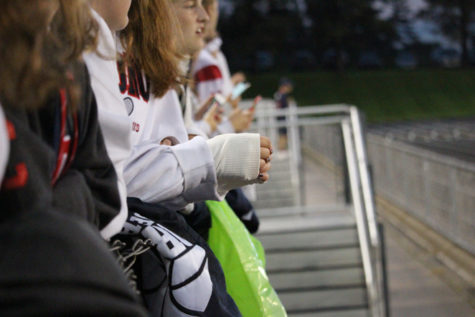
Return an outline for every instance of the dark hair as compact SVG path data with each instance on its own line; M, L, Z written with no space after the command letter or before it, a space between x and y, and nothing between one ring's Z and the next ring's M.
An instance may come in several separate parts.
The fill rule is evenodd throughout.
M281 78L280 78L279 82L279 86L288 85L293 86L293 82L288 78L287 77L283 77Z

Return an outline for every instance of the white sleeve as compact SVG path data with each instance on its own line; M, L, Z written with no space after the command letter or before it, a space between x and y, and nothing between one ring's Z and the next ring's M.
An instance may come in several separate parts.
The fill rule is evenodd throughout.
M0 184L3 179L4 174L7 162L8 162L9 154L9 148L10 146L8 134L5 118L2 110L0 106Z
M136 197L146 202L153 203L163 203L169 207L177 210L181 209L191 202L222 199L217 192L217 180L213 157L207 142L199 136L187 142L172 147L160 145L155 141L148 141L136 146L131 157L128 162L124 171L124 175L127 185L128 197Z
M218 193L224 195L227 191L247 185L260 182L258 178L260 162L260 134L242 133L240 134L226 134L220 135L208 140L208 144L210 147L215 163L218 182Z
M222 78L214 78L216 79L211 79L203 81L197 81L196 84L196 91L198 96L198 100L201 105L204 102L213 94L219 93L223 93L222 88L223 88L223 84L224 82Z

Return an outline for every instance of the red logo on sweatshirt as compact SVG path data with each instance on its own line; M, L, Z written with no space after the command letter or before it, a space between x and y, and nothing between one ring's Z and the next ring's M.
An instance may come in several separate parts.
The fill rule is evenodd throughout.
M118 62L117 65L119 73L119 87L122 94L126 93L130 96L138 99L142 98L146 102L148 102L150 97L149 84L148 80L143 76L141 71L136 67L125 66L122 62Z

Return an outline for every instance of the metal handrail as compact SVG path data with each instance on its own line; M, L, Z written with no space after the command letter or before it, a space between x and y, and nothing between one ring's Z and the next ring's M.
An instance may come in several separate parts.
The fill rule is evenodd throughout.
M381 256L380 239L378 231L378 227L374 205L374 200L371 181L368 170L368 164L366 150L359 112L357 108L353 106L350 109L350 116L355 148L356 161L358 169L364 205L364 213L366 216L371 246L373 251L372 255L374 259L372 262L370 254L369 262L374 265L374 271L372 266L371 271L366 278L371 305L373 316L383 316L386 310L384 298L383 285L383 269L381 263ZM362 255L365 249L369 249L369 245L362 247ZM372 276L376 280L367 280Z
M384 316L386 310L384 293L383 272L381 261L381 249L378 231L378 227L374 205L374 200L371 181L368 170L368 164L365 143L359 111L355 106L343 104L334 105L294 107L283 109L258 109L255 114L259 126L274 129L281 127L287 127L291 133L292 141L300 141L298 126L318 124L340 124L342 128L345 152L347 159L353 205L353 210L355 215L366 284L368 292L372 316ZM294 144L290 158L294 160L291 164L290 169L297 166L299 153L292 153L297 151ZM284 116L288 119L284 122L276 122L274 118ZM301 119L298 116L321 116ZM273 101L267 101L269 106ZM298 173L291 173L297 176Z
M370 306L373 316L382 316L375 311L377 305L373 305L378 299L378 289L375 281L376 279L371 257L371 242L368 236L365 215L364 204L361 198L360 186L358 182L360 175L357 162L358 160L355 149L355 145L351 129L351 121L349 119L342 121L342 127L346 156L347 154L348 169L352 198L357 226L357 230L360 243L360 247L361 253L365 276L365 280L369 295L371 305Z
M365 144L364 142L359 113L357 108L353 106L354 107L350 107L350 115L352 124L354 131L355 146L362 187L363 196L365 204L369 227L369 231L372 245L376 247L379 243L377 224L374 206L374 201L371 182L368 171L368 164Z

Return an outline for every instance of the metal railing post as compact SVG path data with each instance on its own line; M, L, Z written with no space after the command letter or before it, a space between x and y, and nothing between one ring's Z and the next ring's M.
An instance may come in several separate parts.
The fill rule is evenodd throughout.
M296 189L296 193L297 199L296 198L297 205L302 205L302 196L300 190L301 186L299 169L301 162L300 143L299 128L298 124L297 108L296 104L292 102L287 110L286 121L288 137L288 149L290 157L291 180L293 184Z
M382 316L379 312L379 308L377 304L378 300L378 289L376 286L373 264L371 260L371 246L367 231L365 211L361 197L361 193L358 179L359 177L357 157L356 157L354 140L352 134L350 121L346 119L341 122L346 156L347 157L349 177L355 216L357 227L358 236L360 243L360 248L366 284L368 291L370 304L370 308L372 311L372 316Z
M368 170L368 163L363 131L359 112L357 108L351 105L350 110L350 116L352 124L357 164L358 164L359 178L361 182L361 187L364 203L364 208L372 249L375 279L376 296L374 304L377 305L381 316L386 311L385 304L382 295L384 291L383 280L383 274L382 257L380 245L380 239L378 231L378 225L374 205L374 201L371 180Z
M371 190L371 182L368 171L367 156L363 136L363 132L361 126L361 122L358 110L356 107L352 106L350 109L351 120L354 131L355 147L362 188L363 197L366 209L366 216L368 220L371 243L373 247L377 248L379 244L378 229L375 211L374 208L374 201L373 194Z

